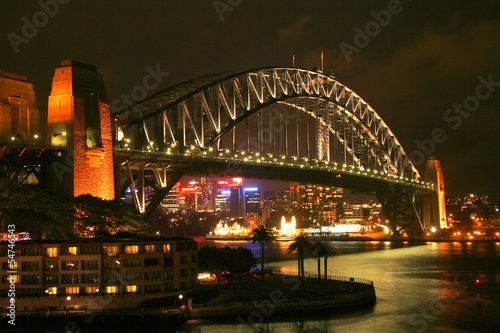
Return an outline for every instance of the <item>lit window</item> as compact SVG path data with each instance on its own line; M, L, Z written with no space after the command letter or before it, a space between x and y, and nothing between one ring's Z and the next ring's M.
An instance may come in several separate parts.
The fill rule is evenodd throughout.
M58 248L56 247L49 247L51 248L47 248L47 256L50 257L57 257L58 255Z
M66 289L66 293L69 294L79 294L79 287L67 287Z
M103 247L106 254L106 255L111 256L116 256L118 252L118 246L105 246Z
M77 255L77 247L68 247L68 254L73 255Z
M47 293L50 295L57 295L57 287L48 287L47 289Z
M163 247L163 252L168 253L172 252L171 251L171 244L164 244Z
M86 294L90 294L97 293L97 291L96 287L86 287L85 290Z
M19 279L19 275L6 275L2 277L2 283L10 283L10 284L14 283L18 283Z
M113 294L118 293L118 287L116 286L107 286L106 288L106 292L109 294Z
M137 285L129 285L127 286L126 287L126 291L130 293L131 292L137 292Z
M129 246L125 246L125 253L128 254L134 254L138 253L138 245L131 245Z
M156 252L156 245L145 245L144 248L145 252L148 253L152 253Z

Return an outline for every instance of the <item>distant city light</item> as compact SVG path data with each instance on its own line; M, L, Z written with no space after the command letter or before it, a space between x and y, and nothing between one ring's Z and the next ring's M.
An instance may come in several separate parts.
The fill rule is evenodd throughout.
M255 192L259 190L257 187L248 187L244 189L246 193L247 192Z

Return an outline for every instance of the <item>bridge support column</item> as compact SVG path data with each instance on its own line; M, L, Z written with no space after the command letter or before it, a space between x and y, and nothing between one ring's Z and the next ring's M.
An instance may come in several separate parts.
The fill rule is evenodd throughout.
M54 168L49 168L50 178L59 179L61 183L51 182L52 190L66 193L75 197L84 194L88 194L108 200L115 199L113 165L113 145L110 107L106 97L103 78L97 71L96 67L70 60L62 61L62 66L56 69L53 81L51 94L49 98L47 135L49 143L62 146L66 148L63 167L58 168L53 164Z
M424 228L419 214L416 208L416 202L414 195L409 193L404 189L401 191L395 191L392 193L378 193L377 197L382 206L383 211L389 221L389 226L392 234L391 236L395 238L401 237L401 231L405 231L410 237L421 238L424 236Z
M429 182L433 183L436 190L423 200L423 219L425 228L431 230L432 228L441 229L447 228L447 222L445 198L443 174L442 171L440 161L434 157L430 157L426 162L425 177L425 182Z

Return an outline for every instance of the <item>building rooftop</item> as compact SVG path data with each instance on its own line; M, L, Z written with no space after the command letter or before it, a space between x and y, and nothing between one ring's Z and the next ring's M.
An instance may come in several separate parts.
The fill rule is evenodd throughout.
M27 76L18 74L11 73L6 71L0 71L0 78L7 78L16 80L26 82L28 81Z
M169 237L147 236L138 235L126 232L120 232L114 235L104 237L88 238L59 239L50 240L48 239L35 239L20 241L24 243L30 242L40 244L61 244L78 241L81 241L93 243L126 242L136 241L141 242L146 242L150 241L154 242L163 241L195 241L191 238L185 237ZM1 245L8 243L8 241L2 241L0 244Z

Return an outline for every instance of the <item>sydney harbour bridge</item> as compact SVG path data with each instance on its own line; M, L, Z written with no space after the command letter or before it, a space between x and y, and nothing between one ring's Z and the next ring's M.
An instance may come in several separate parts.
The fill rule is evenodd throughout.
M147 98L130 108L110 115L105 96L102 79L94 67L69 61L56 71L49 100L48 141L63 150L61 161L70 153L74 159L71 172L60 178L76 196L82 192L104 193L105 174L113 173L113 196L118 197L129 188L137 210L149 216L183 175L195 175L247 177L336 186L377 196L395 234L403 230L416 237L422 236L425 229L444 227L440 217L428 210L440 210L431 200L443 195L438 176L424 181L393 133L373 108L354 92L331 76L315 71L297 68L276 67L207 76L188 81L166 89ZM80 178L93 178L87 186L77 175L79 168L87 168ZM72 88L62 84L66 79L73 80ZM54 182L56 177L48 175L45 183ZM77 82L76 77L85 77L86 83ZM69 103L72 107L63 112L64 105ZM96 168L107 170L100 176ZM105 162L111 158L111 164Z

